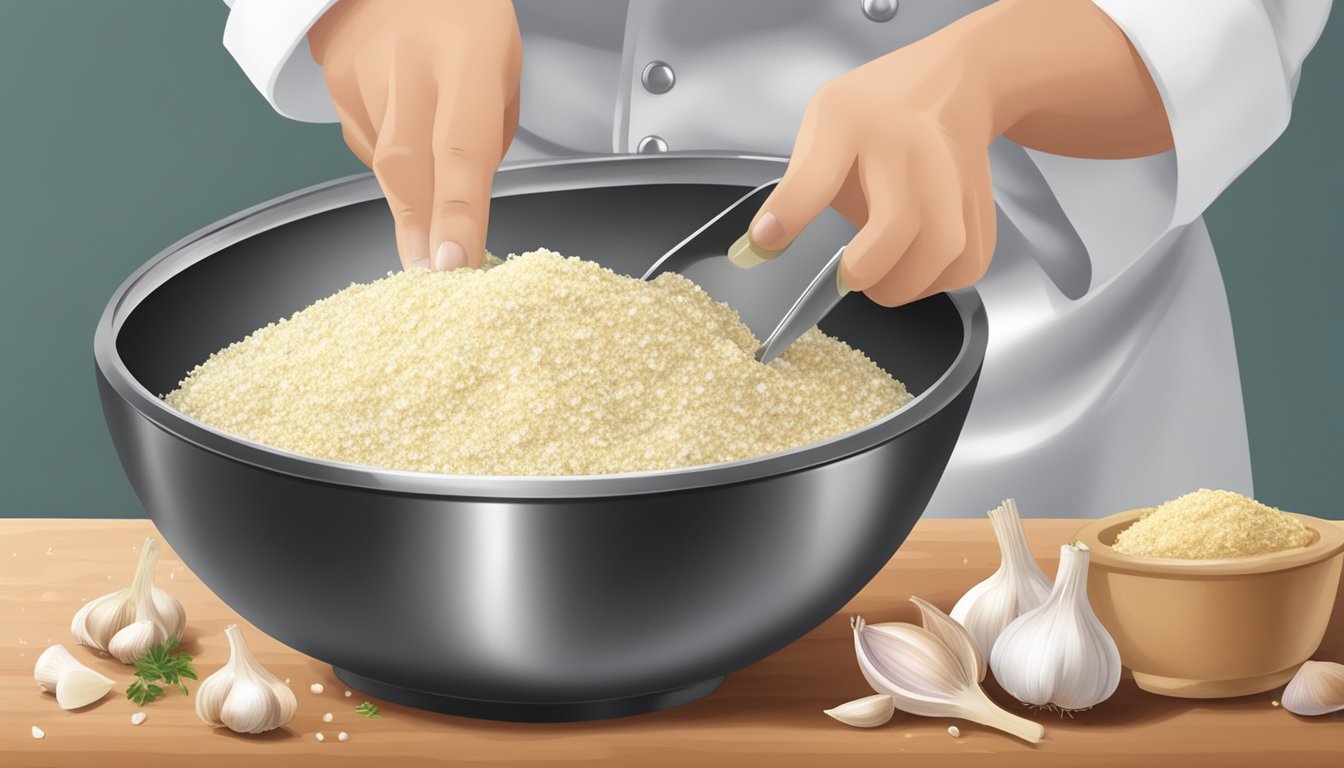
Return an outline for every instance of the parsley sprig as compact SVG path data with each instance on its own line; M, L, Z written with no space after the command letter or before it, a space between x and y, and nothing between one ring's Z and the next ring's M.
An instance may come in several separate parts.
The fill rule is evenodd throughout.
M376 705L365 700L355 707L355 712L361 716L368 718L378 718L383 717Z
M140 706L162 697L166 691L157 682L178 688L185 695L189 693L183 679L197 680L198 676L191 664L193 657L185 652L171 653L179 644L178 636L170 636L165 642L150 647L146 654L134 660L135 679L126 690L126 697Z

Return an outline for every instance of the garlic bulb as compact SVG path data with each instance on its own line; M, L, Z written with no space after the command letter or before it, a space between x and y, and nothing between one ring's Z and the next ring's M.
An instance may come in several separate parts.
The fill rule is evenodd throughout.
M1001 551L1001 564L995 573L969 590L954 606L949 615L970 633L983 657L988 657L998 635L1012 621L1024 613L1041 605L1051 592L1051 581L1041 570L1032 557L1023 531L1015 500L1009 499L988 513Z
M294 717L297 707L297 699L291 689L259 663L246 645L236 624L232 624L224 630L230 645L230 656L225 666L210 676L197 688L195 708L199 718L212 727L226 727L238 733L261 733L283 726Z
M1052 705L1065 710L1087 709L1107 699L1116 689L1121 675L1121 660L1116 644L1090 608L1087 595L1087 579L1090 551L1083 543L1061 546L1061 557L1054 588L1044 605L1022 615L1007 626L993 646L991 664L995 678L1008 693L1028 704Z
M979 686L977 676L982 664L972 642L963 629L935 607L917 598L911 598L920 608L925 624L936 623L937 631L904 623L867 625L861 616L851 620L860 671L875 691L891 697L895 708L911 714L932 717L956 717L996 728L1033 743L1043 739L1044 728L1038 724L1006 712L994 704ZM951 646L941 638L959 633L964 637Z
M1308 660L1303 664L1285 689L1282 699L1283 707L1296 714L1306 716L1316 716L1344 710L1344 664Z
M173 636L180 636L185 624L185 615L180 602L167 592L153 585L153 573L158 555L158 545L155 539L146 539L133 580L129 587L89 601L73 617L71 629L75 642L109 653L123 663L129 664L147 652L150 646L161 643Z
M840 722L855 727L869 728L883 725L891 719L895 710L895 703L891 696L884 694L877 694L848 702L832 709L824 710L824 713Z
M102 699L114 685L114 681L77 661L61 644L51 646L38 657L33 675L43 690L54 693L59 706L68 710L83 707Z

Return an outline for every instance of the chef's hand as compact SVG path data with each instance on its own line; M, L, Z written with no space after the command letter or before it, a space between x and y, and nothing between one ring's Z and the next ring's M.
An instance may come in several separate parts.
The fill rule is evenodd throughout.
M1097 158L1133 157L1169 150L1173 142L1160 96L1140 58L1114 23L1089 0L1002 0L910 45L831 81L818 91L806 110L787 172L748 230L752 245L766 252L782 250L819 212L832 205L861 229L846 249L840 270L847 288L862 291L882 305L893 306L973 284L987 269L994 249L996 221L987 151L991 141L1001 134L1025 146L1059 154Z
M399 254L404 267L447 269L482 263L492 180L517 128L521 43L513 8L509 0L343 0L322 16L307 35L314 58L321 66L348 146L377 175L395 219Z

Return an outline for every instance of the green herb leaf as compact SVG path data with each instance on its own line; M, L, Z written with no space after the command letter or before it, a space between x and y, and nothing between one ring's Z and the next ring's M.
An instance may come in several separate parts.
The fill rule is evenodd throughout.
M364 701L355 707L355 712L361 716L368 718L378 718L382 717L378 707L370 702Z
M134 660L136 680L131 683L126 692L127 698L140 705L156 700L164 694L164 688L153 683L160 681L177 688L186 696L189 692L182 679L198 680L197 672L191 667L192 656L183 652L172 653L179 643L178 637L172 636L162 643L150 647L144 655Z

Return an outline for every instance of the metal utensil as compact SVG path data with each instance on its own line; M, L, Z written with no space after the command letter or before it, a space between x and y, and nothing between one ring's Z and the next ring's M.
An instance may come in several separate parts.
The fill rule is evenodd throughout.
M697 283L712 297L731 306L762 343L754 355L759 362L768 363L784 351L796 339L826 316L846 294L839 277L839 267L845 245L857 231L843 216L828 207L787 248L772 260L746 270L734 264L726 257L730 245L746 232L754 215L778 183L778 179L758 187L729 206L657 260L642 277L648 281L665 272L677 272Z

